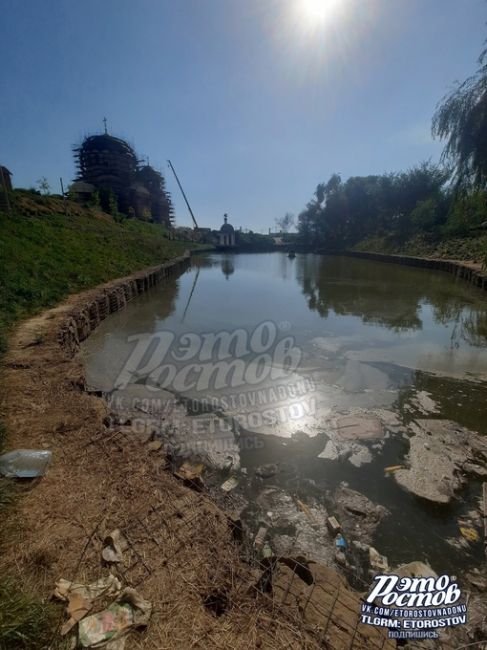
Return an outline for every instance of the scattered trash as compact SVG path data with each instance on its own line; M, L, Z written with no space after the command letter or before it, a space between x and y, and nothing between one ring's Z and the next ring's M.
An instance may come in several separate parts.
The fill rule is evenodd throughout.
M438 577L435 571L431 567L424 563L420 561L413 561L413 562L399 566L398 568L394 569L393 573L401 577L432 577L436 578Z
M102 596L109 595L115 595L121 591L121 583L114 575L110 574L93 583L87 584L72 582L61 578L56 584L53 595L60 600L68 601L70 594L76 593L81 595L88 600L93 601Z
M66 611L70 618L61 626L61 635L65 635L89 612L92 606L92 602L78 593L72 593L68 595L68 606Z
M401 469L403 469L406 467L403 465L392 465L394 466L389 466L384 468L384 472L387 473L392 473Z
M478 533L474 528L470 527L466 527L460 526L459 528L460 532L465 539L470 542L475 542L479 541L480 537Z
M374 547L370 546L369 549L369 558L371 566L375 569L379 571L385 572L389 571L389 567L387 557L380 554Z
M471 572L466 574L466 577L470 584L472 584L477 589L482 592L487 591L487 576L480 573L478 569L475 569Z
M260 527L255 538L254 543L254 544L256 548L260 548L263 546L264 542L268 529L265 527Z
M44 475L51 460L52 456L52 452L48 451L25 449L20 449L0 455L0 474L6 477L25 478L35 478Z
M235 477L231 477L225 481L221 486L221 489L226 492L228 492L232 490L237 486L239 482L237 478Z
M196 488L197 490L201 490L204 486L203 481L201 476L204 466L202 463L195 465L185 462L179 469L179 470L175 472L175 476L179 478L192 487Z
M261 478L265 479L273 477L278 472L278 468L276 464L265 464L260 466L255 470L255 474Z
M303 502L298 499L297 503L300 508L308 518L314 521L315 521L315 519L309 507Z
M333 495L333 499L335 506L335 515L340 522L344 530L347 530L349 535L360 538L362 542L371 545L375 531L383 518L389 514L388 510L382 506L374 503L364 495L349 488L346 484L342 482L335 491Z
M227 517L232 534L235 541L241 542L243 541L244 533L242 521L238 512L234 512L227 515Z
M123 563L123 552L128 547L127 542L118 529L115 529L105 538L102 552L102 556L105 561L109 563Z
M373 460L373 456L368 448L362 445L354 445L352 448L353 453L349 456L348 461L354 466L358 468L364 464L369 463Z
M147 449L150 451L159 451L162 447L162 441L160 440L153 440L147 444Z
M268 543L266 542L263 547L262 551L262 555L264 558L268 558L272 557L273 553L272 549Z
M469 543L466 539L461 536L457 538L452 537L446 539L446 542L453 547L461 551L469 549Z
M132 588L125 588L116 601L103 611L84 618L79 622L79 642L83 648L103 647L106 643L110 642L110 648L117 648L112 642L124 636L131 628L147 626L152 610L152 604L144 599ZM123 642L117 647L123 649Z
M329 460L337 460L340 454L337 446L334 441L328 440L323 451L317 457Z
M57 582L53 595L58 599L69 603L66 611L70 618L61 626L61 635L66 635L77 623L81 621L92 608L95 600L103 596L114 595L120 592L121 585L118 579L114 576L110 574L108 576L88 585L72 582L62 579Z
M333 536L336 536L341 530L341 526L337 519L333 516L331 516L327 518L327 526L330 532Z
M335 546L340 549L346 549L347 547L347 543L345 539L342 534L338 533L336 537L335 542Z

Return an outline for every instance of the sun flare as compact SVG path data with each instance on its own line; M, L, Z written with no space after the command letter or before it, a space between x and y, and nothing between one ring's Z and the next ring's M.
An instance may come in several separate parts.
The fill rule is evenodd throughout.
M323 24L333 18L333 16L340 3L340 0L298 0L300 13L305 21L315 25L319 24Z

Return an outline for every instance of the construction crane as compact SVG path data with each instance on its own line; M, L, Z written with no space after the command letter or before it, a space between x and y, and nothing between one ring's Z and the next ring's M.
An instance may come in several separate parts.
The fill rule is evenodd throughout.
M191 208L188 200L181 184L174 168L170 160L168 158L167 162L173 173L187 206L191 216L194 225L194 229L197 230L199 228L193 212Z

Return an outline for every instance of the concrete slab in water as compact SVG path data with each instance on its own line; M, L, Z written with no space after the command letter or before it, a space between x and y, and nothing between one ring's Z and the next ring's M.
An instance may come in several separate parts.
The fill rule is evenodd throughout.
M377 417L365 415L361 416L350 415L341 417L337 419L337 432L339 437L346 440L365 439L370 439L381 438L383 434L382 426L380 421Z

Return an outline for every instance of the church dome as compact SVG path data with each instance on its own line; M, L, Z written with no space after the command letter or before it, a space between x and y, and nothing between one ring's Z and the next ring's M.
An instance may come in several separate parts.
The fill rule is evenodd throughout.
M92 152L108 152L121 154L136 159L135 153L130 145L123 140L107 134L88 136L82 143L82 145L76 150L83 153Z
M227 233L229 234L234 233L234 227L230 224L228 222L228 217L225 213L224 218L224 224L221 226L220 231L222 233Z

